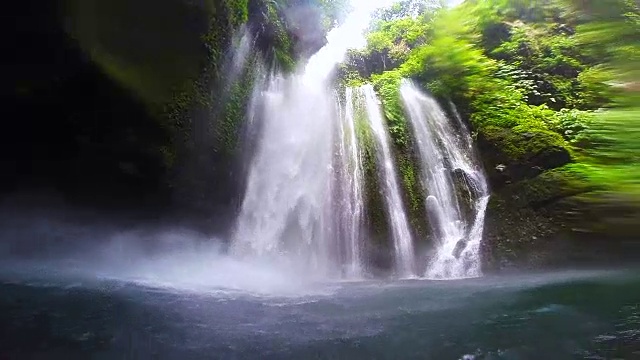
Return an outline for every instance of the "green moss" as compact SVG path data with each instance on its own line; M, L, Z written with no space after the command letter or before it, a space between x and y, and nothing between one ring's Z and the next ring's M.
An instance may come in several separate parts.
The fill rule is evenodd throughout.
M365 79L356 72L355 71L351 71L347 69L342 65L339 69L340 72L342 72L339 78L339 83L341 87L349 87L356 88L361 86L367 83L366 79Z
M398 166L399 178L401 182L404 201L406 205L410 221L417 232L422 235L426 235L426 230L424 206L424 192L419 177L419 160L414 153L413 140L399 92L400 83L403 77L399 70L385 72L379 75L373 75L374 86L381 101L390 136L393 142L394 153Z
M234 26L239 26L247 22L248 18L248 0L225 0L224 2L226 5L230 23Z
M232 155L239 147L239 132L243 121L245 117L246 110L252 91L252 87L245 84L253 84L255 79L254 77L255 73L251 70L247 70L238 81L232 84L231 88L227 90L226 96L224 100L224 108L220 118L220 122L217 127L218 132L217 137L221 146L220 150ZM252 67L249 64L249 69Z
M379 183L379 170L377 166L377 159L376 144L367 119L366 109L355 105L354 110L354 117L356 133L361 147L362 154L363 170L365 181L365 191L364 196L368 219L371 232L371 238L376 245L388 246L388 225L383 196L380 191L381 187ZM356 101L354 105L359 103Z
M416 189L415 185L419 184L419 180L415 170L413 160L406 156L400 156L399 167L402 181L406 190L409 201L407 205L411 211L419 211L423 204L420 200L421 189Z
M264 19L264 26L270 28L273 33L273 37L271 40L271 47L273 52L270 57L269 53L266 58L275 60L278 65L286 72L292 71L295 67L295 61L293 57L294 49L293 43L287 30L286 24L284 22L284 14L280 13L277 2L273 1L265 1L266 7L266 11Z
M390 135L394 143L398 147L407 147L409 135L408 131L407 123L401 101L399 91L400 83L403 77L399 71L388 71L372 77L373 85L382 103L383 109Z
M398 165L405 203L407 207L408 217L413 230L420 235L417 241L425 239L428 234L425 209L425 192L421 184L418 165L419 161L410 149L402 149L403 152L399 152L396 156L398 160Z
M497 149L507 157L508 162L513 163L525 163L529 161L533 158L551 154L553 152L565 152L570 153L569 147L562 137L557 133L535 127L531 127L524 125L520 125L510 129L493 126L488 126L478 129L485 141Z

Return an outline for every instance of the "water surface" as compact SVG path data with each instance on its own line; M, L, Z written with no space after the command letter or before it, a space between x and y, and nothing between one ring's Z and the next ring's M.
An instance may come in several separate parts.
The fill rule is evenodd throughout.
M488 277L453 281L377 281L314 283L288 291L247 291L217 286L184 286L174 283L91 276L32 267L28 269L14 267L3 271L0 296L0 354L14 358L175 359L242 359L246 358L295 359L326 358L341 359L635 359L640 357L640 271L576 271Z

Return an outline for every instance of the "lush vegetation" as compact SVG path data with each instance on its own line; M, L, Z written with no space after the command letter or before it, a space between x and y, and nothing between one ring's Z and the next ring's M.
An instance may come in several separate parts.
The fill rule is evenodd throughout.
M574 8L569 2L556 0L525 1L513 0L470 0L450 10L437 1L419 0L406 0L379 12L371 25L366 49L351 51L341 70L344 79L352 84L364 81L372 81L384 102L391 134L400 148L407 142L406 124L397 94L399 78L414 78L436 97L454 101L472 125L477 135L498 146L507 165L525 163L550 148L566 150L567 159L585 166L573 166L576 171L589 171L593 180L611 188L621 185L621 181L612 182L604 179L617 174L624 176L619 166L631 166L633 157L638 155L634 132L634 109L612 110L630 102L631 92L636 91L638 74L639 41L638 6L635 2L622 0L581 2ZM545 169L564 165L560 163L534 164Z
M628 0L582 1L558 0L468 0L453 9L436 0L403 0L388 8L378 11L368 30L366 48L350 51L339 72L344 84L354 86L366 82L372 83L380 96L393 140L412 218L422 216L414 210L422 207L419 192L415 192L416 183L410 134L398 94L400 79L411 78L442 102L452 101L472 129L494 192L488 224L488 246L494 249L514 249L519 239L551 238L570 228L594 228L606 218L612 206L626 209L625 216L614 215L630 224L638 221L637 203L640 196L640 136L639 104L640 96L640 10L637 2ZM589 219L590 225L578 224L581 219Z

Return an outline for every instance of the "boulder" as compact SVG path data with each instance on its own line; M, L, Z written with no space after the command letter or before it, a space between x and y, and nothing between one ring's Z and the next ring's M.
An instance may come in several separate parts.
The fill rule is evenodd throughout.
M572 161L572 155L568 145L560 135L551 131L538 129L504 128L493 126L486 126L478 130L478 147L492 188L498 189L508 184L517 182L521 180L534 178L546 170L558 168Z
M464 239L461 239L457 242L455 247L452 253L452 257L453 256L457 259L459 259L460 256L466 247L467 245L467 240L463 238Z

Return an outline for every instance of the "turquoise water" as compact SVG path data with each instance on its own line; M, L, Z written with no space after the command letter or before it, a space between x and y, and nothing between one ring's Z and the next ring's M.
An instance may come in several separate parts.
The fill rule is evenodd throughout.
M573 271L489 277L455 281L431 281L316 283L311 290L298 294L259 294L221 288L186 289L168 285L144 285L137 281L66 276L42 273L36 276L6 272L0 286L0 358L169 359L514 359L640 359L640 271L622 271Z

